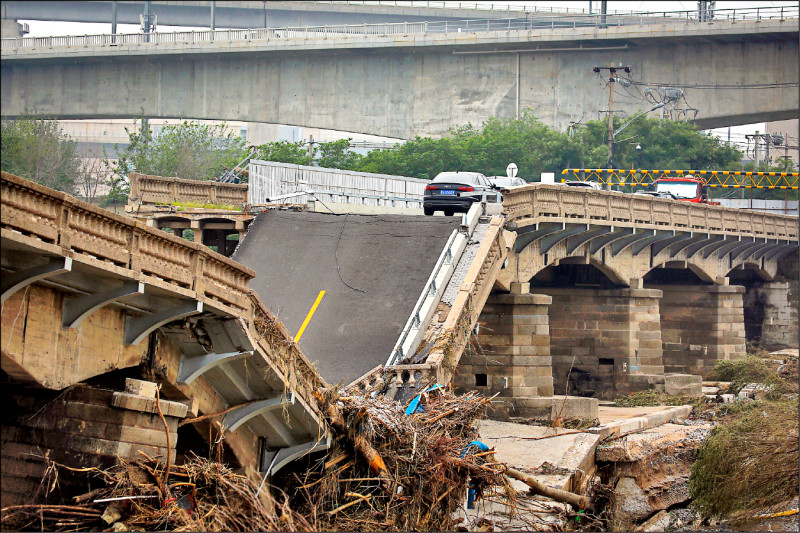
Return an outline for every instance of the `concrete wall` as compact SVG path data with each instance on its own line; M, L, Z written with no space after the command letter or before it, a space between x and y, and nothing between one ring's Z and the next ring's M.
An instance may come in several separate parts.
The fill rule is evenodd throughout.
M795 81L798 77L797 28L775 41L760 41L750 38L772 26L785 33L792 23L765 22L716 23L707 27L627 27L599 32L585 29L520 32L490 32L479 43L530 50L536 46L580 46L588 38L607 48L627 39L634 47L580 52L527 51L519 54L519 73L516 53L475 53L478 40L473 33L410 37L398 43L397 38L293 42L289 52L285 42L207 49L219 55L203 54L203 47L159 45L157 54L137 49L124 57L114 48L108 57L77 57L88 52L54 52L48 60L23 59L4 53L2 67L2 114L11 118L30 108L61 118L134 117L144 111L145 116L237 120L309 126L402 138L420 135L442 135L455 126L480 123L490 117L515 117L516 108L529 109L546 124L564 130L570 121L599 118L599 110L608 108L608 92L603 81L592 72L592 65L631 64L633 80L649 83L743 85ZM686 90L687 99L699 109L698 122L706 128L796 117L798 106L796 87L756 90ZM618 98L615 108L630 114L652 106L643 100ZM714 40L727 31L730 41ZM661 35L669 40L648 38Z
M106 468L116 463L118 457L125 459L139 458L138 450L153 456L167 454L167 434L155 406L155 397L129 394L126 406L122 408L113 391L80 384L63 392L21 388L6 384L3 389L2 461L0 468L2 475L2 500L4 506L58 500L62 490L76 494L87 492L92 488L87 474L71 472L61 468L58 472L59 490L54 493L47 492L42 482L49 460L74 468ZM186 406L173 402L161 402L170 432L170 441L173 459L177 436L177 423L186 411Z

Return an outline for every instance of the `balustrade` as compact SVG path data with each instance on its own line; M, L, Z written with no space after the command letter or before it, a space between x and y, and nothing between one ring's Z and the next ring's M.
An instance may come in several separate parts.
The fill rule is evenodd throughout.
M248 308L248 282L255 274L252 270L205 247L185 240L76 199L68 195L3 172L1 192L2 209L1 216L3 229L11 229L49 243L59 245L63 250L109 261L128 269L161 279L181 287L195 290L202 296L212 298L241 309Z
M579 218L596 221L603 220L610 224L621 221L653 226L700 229L750 235L762 238L775 238L798 239L797 217L702 204L697 204L641 195L626 194L614 191L604 191L572 188L560 185L533 184L505 192L503 207L509 222L524 218L557 217L568 219Z

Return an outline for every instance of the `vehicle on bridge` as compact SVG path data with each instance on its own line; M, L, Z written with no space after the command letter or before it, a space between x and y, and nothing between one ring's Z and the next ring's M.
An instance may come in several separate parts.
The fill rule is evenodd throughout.
M677 198L673 193L665 191L648 191L642 190L640 191L634 191L636 192L633 194L644 195L660 198L666 198L676 200Z
M717 203L710 201L709 193L709 189L705 181L690 174L684 177L668 178L662 178L654 181L655 189L656 194L660 193L671 194L677 200L695 203L700 203L718 205Z
M504 176L491 176L486 179L490 180L488 181L499 188L509 188L514 187L526 185L526 181L520 178Z
M473 203L480 202L484 200L491 203L502 203L503 197L497 186L492 184L483 174L475 172L442 172L437 175L430 184L426 186L423 201L424 214L430 216L436 211L443 211L445 216L452 216L455 212L467 213Z
M572 187L589 188L597 190L602 190L602 186L599 183L591 181L582 181L574 180L572 181L563 181L561 185Z

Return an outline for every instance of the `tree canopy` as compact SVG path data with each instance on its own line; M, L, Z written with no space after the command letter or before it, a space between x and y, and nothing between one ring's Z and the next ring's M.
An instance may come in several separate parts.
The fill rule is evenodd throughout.
M41 117L27 116L14 120L5 120L0 123L0 164L3 170L51 188L73 194L76 190L76 183L80 181L83 170L80 155L77 150L76 143L64 134L57 121Z
M137 120L132 129L125 128L129 138L128 146L120 153L116 169L117 173L124 176L133 171L160 176L173 176L186 179L201 180L218 178L226 169L233 167L245 157L247 152L244 139L228 131L225 124L209 125L186 121L173 125L164 126L156 135L144 120L141 128L137 128Z

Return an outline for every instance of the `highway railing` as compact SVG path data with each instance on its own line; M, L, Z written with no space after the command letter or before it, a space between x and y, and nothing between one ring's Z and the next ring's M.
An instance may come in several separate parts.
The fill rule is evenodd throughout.
M512 189L504 193L503 208L509 222L525 218L542 218L546 221L558 219L583 219L598 223L605 222L612 225L627 223L639 226L666 229L670 227L702 230L752 236L761 238L797 240L799 231L797 217L693 203L618 192L569 187L561 185L533 184Z
M655 180L665 178L681 178L689 175L703 179L708 186L714 188L737 188L798 190L800 173L794 172L762 172L740 171L677 170L621 169L581 169L564 169L561 174L565 176L571 174L573 180L587 181L596 181L601 184L637 187L638 186L651 186Z
M414 22L320 26L308 26L258 29L137 33L133 34L101 34L77 36L29 37L2 39L1 50L123 46L134 45L153 46L170 43L187 44L338 38L358 36L369 37L385 37L399 35L415 35L512 31L590 27L601 29L612 27L672 23L699 24L696 11L669 11L597 15L577 14L566 17L562 15L540 15L502 19ZM723 21L748 21L798 19L800 8L796 6L716 10L713 19L706 22Z

